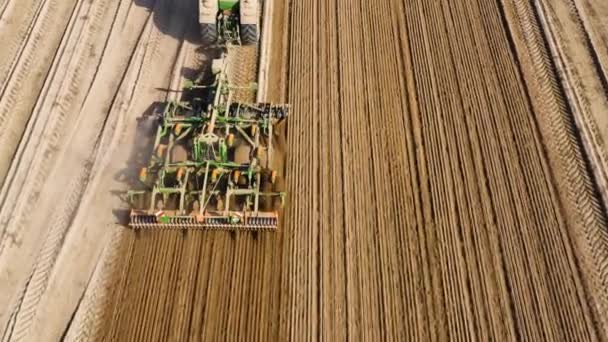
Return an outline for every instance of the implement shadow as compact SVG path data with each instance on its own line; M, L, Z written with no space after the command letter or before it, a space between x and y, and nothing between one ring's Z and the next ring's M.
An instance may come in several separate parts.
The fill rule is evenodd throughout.
M127 185L129 189L138 189L142 187L142 183L139 180L139 173L142 167L147 166L151 157L155 136L157 129L157 124L158 118L157 113L161 113L165 104L162 102L153 102L142 115L137 118L137 123L135 133L134 145L130 147L130 153L124 168L114 175L114 179L119 182ZM113 212L116 222L127 227L129 220L128 209L129 205L126 192L124 191L112 191L112 194L117 197L123 202L124 208L116 209Z
M161 34L168 36L178 41L196 46L195 50L198 55L200 67L183 66L179 72L184 79L194 80L206 74L210 68L208 61L218 56L220 52L217 48L200 48L198 17L198 0L132 0L132 6L140 7L149 11L155 27ZM143 185L139 180L139 173L142 168L147 166L151 156L158 123L158 114L163 112L165 102L154 102L142 113L138 115L135 133L134 145L124 147L130 151L126 165L114 175L115 180L126 185L128 189L141 190ZM122 208L114 210L114 216L117 222L123 225L127 225L129 220L128 213L130 205L125 191L112 191L112 194L120 199ZM163 88L155 88L167 96L182 91L180 84L177 89ZM187 100L183 97L178 100Z

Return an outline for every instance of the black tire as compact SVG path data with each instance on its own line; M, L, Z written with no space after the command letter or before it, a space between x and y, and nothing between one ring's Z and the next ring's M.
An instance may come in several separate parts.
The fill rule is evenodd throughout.
M201 40L203 45L210 45L216 43L218 36L217 24L204 23L200 25L201 31Z
M257 25L253 24L244 24L240 26L240 36L241 44L244 45L250 45L257 44L258 40L258 32Z

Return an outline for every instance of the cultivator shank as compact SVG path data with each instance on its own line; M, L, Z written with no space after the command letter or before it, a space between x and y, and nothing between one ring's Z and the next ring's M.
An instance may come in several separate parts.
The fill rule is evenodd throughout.
M131 215L131 226L137 229L181 229L220 230L250 230L254 231L263 230L276 230L278 226L278 215L273 213L255 217L243 217L241 222L233 223L230 218L222 215L213 214L209 214L197 217L193 216L168 216L160 221L156 215L150 215L145 212L141 212L133 211ZM235 216L241 214L234 212Z

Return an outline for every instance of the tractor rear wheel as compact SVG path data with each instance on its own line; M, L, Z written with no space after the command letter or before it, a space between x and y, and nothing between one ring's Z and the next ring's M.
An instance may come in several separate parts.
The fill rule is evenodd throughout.
M218 38L218 34L217 25L214 23L203 23L200 25L201 31L201 36L202 44L205 45L210 45L216 42Z
M240 37L242 45L252 45L257 43L258 39L258 32L257 25L253 24L242 24L240 27Z

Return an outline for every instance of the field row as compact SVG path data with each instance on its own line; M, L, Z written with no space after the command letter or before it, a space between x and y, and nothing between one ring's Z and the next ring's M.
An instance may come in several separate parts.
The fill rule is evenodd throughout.
M382 4L362 0L329 2L311 1L290 3L287 63L287 94L293 110L288 125L286 168L289 202L280 231L274 234L243 234L188 232L141 233L130 236L115 303L107 335L151 339L218 338L359 340L468 339L592 340L605 336L598 323L597 288L589 285L598 259L589 258L591 248L581 241L605 224L589 183L564 184L559 176L589 179L577 143L559 133L569 123L562 120L551 124L552 115L567 115L557 104L564 101L546 61L533 59L547 52L538 38L532 9L520 2L390 0ZM282 63L271 64L271 74L283 71ZM272 85L269 96L280 97L280 87Z

